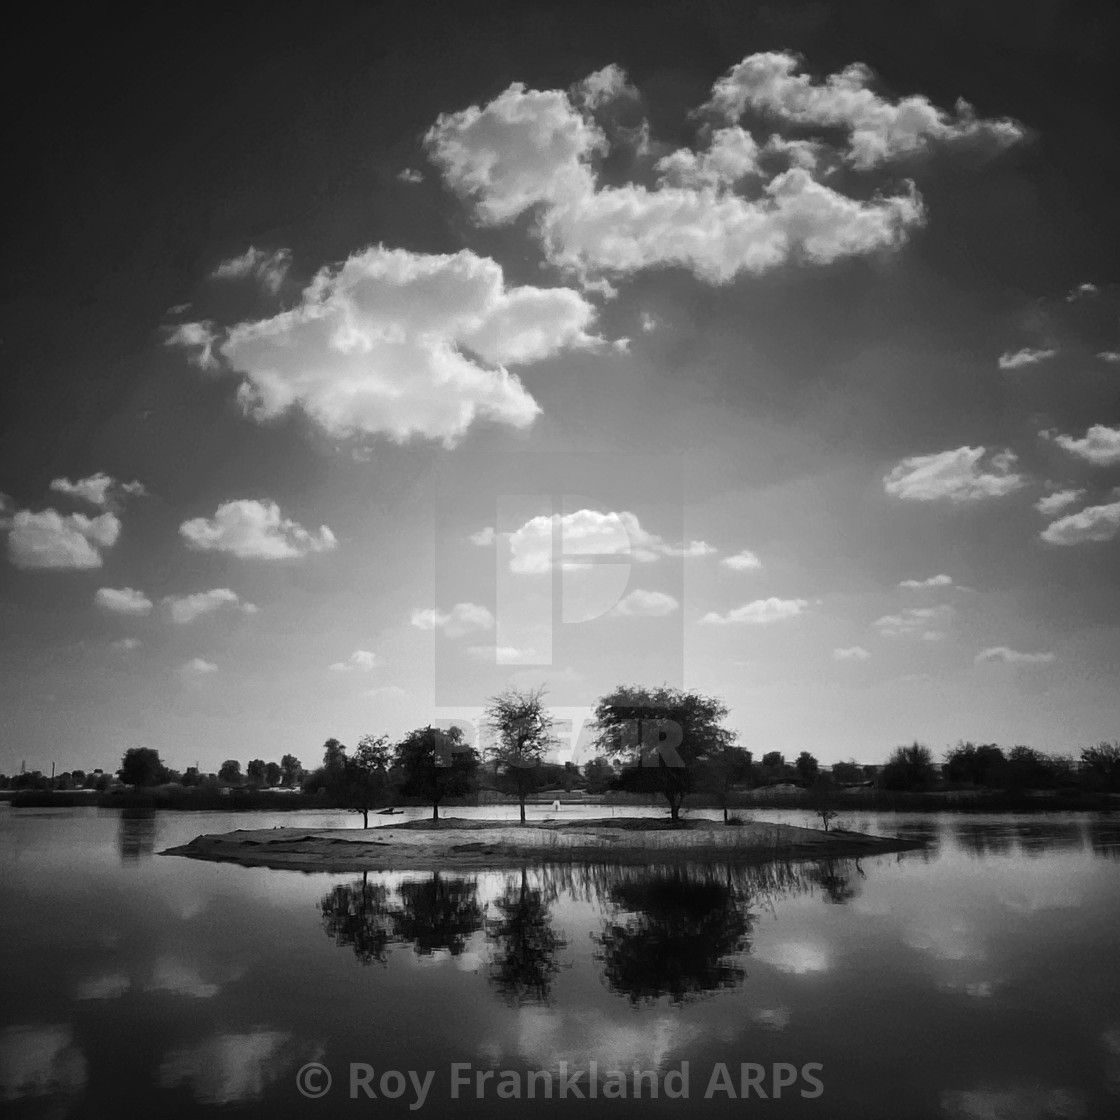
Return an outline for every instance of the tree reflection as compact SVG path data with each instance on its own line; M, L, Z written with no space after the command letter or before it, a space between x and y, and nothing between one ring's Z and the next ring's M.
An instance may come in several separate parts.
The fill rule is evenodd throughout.
M866 877L858 860L826 860L820 862L808 871L809 876L820 888L827 902L835 904L845 904L858 896L860 892L859 880Z
M453 957L461 954L470 936L482 927L482 910L477 899L477 881L444 877L437 872L428 880L404 882L397 891L402 905L392 913L395 934L398 940L412 942L417 955L429 955L438 950L447 950Z
M509 1004L547 1003L553 978L560 970L555 955L568 944L552 927L550 909L541 888L529 888L526 869L522 868L519 880L511 876L503 893L494 904L498 915L486 921L486 936L494 943L495 953L490 966L490 981Z
M753 916L737 901L735 891L726 883L678 868L668 872L648 874L642 878L616 883L609 895L616 912L596 938L606 981L611 989L628 997L633 1004L667 995L672 1003L681 1003L713 990L738 986L747 975L733 958L748 949Z
M156 818L154 810L144 809L122 809L120 813L118 833L118 845L121 863L133 863L152 856L154 851L156 836Z
M384 965L392 935L390 920L391 913L387 903L388 891L381 883L369 884L367 871L361 878L349 884L337 884L320 902L324 929L339 947L350 947L359 961L368 965L375 960Z

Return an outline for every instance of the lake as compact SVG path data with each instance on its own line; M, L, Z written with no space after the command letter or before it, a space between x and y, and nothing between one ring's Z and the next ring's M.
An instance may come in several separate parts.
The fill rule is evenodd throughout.
M845 815L846 828L926 838L927 850L868 859L756 867L533 867L486 874L308 874L193 861L156 854L201 833L272 826L354 827L360 820L344 812L216 814L17 810L0 808L4 997L0 1020L0 1100L10 1116L198 1116L222 1110L248 1117L342 1116L519 1117L528 1111L589 1116L798 1116L872 1118L1084 1118L1120 1115L1120 819L1115 815ZM807 812L759 810L756 818L811 825ZM602 807L564 808L561 815L608 815ZM497 815L492 807L447 815Z

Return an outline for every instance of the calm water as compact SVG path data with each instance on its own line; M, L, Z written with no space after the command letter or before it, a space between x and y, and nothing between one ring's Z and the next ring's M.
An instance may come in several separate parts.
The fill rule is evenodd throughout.
M518 1117L533 1111L600 1116L1012 1117L1091 1117L1120 1115L1120 819L1114 817L855 816L847 826L926 837L928 852L737 871L725 867L572 869L537 867L497 874L302 874L189 861L155 854L202 832L278 824L348 827L357 819L344 813L206 815L0 809L4 981L0 1028L0 1103L11 1116L201 1115L221 1109L253 1117L391 1115ZM626 1090L627 1099L559 1100L561 1062L585 1094L591 1062L597 1062L601 1092ZM297 1090L296 1071L315 1060L334 1076L326 1097L309 1101ZM375 1100L350 1097L350 1064L368 1063ZM470 1065L472 1080L451 1100L451 1063ZM742 1063L756 1064L749 1103L737 1099ZM508 1070L506 1093L519 1084L522 1099L498 1099L499 1073ZM806 813L758 813L759 818L809 823ZM408 1071L431 1079L422 1107ZM651 1071L636 1102L633 1069ZM555 1098L539 1100L548 1079ZM496 1070L479 1088L473 1076Z

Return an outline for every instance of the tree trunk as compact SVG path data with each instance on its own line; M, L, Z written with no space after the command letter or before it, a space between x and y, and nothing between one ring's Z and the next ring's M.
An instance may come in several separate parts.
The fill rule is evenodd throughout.
M433 809L432 820L439 820L439 809L438 802L433 802Z
M724 805L723 810L723 822L727 825L729 818L728 809L726 805Z
M520 819L521 823L526 823L526 811L525 802L522 798L519 803L520 807Z
M363 820L363 829L368 829L368 822L369 808L362 808Z

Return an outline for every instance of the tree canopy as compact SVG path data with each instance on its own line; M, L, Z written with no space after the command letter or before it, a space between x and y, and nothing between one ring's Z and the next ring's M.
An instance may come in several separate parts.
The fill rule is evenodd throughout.
M400 791L406 796L419 798L433 805L433 819L439 819L439 803L447 797L462 796L469 792L479 761L477 753L465 740L461 729L457 726L445 730L429 726L411 731L393 749L393 762L400 775Z

